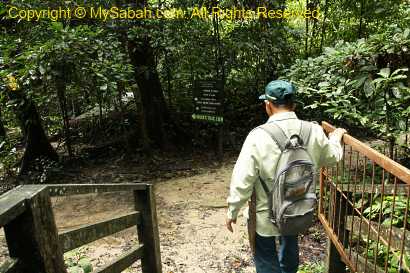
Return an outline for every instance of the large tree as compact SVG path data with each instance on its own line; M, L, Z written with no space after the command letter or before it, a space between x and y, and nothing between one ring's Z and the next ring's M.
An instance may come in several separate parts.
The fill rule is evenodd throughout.
M9 32L6 29L0 43L3 62L0 65L1 74L0 75L3 81L2 89L3 95L8 104L15 115L22 132L25 147L23 156L21 160L20 174L25 174L33 167L33 163L38 159L43 157L53 161L58 161L59 157L55 150L51 145L42 124L40 115L32 95L32 85L22 84L20 78L26 83L27 79L32 79L33 74L32 70L27 67L27 62L21 59L22 53L25 49L25 41L13 39L16 29L21 30L20 34L30 34L22 30L24 27L16 25L14 29Z
M128 42L128 51L130 55L130 58L135 70L135 78L139 88L144 117L144 122L150 139L161 146L167 145L169 140L166 134L164 127L165 123L170 122L170 118L168 109L165 100L161 84L156 67L153 50L149 42L149 38L145 37L138 41L130 40Z
M39 158L44 157L57 162L59 158L58 155L50 143L42 125L42 122L36 106L32 100L26 97L23 91L19 90L10 91L10 89L7 93L10 101L15 102L14 107L15 112L22 129L25 143L25 148L21 163L20 174L26 174L31 168L33 162Z
M148 23L145 27L141 24L128 29L128 33L122 36L126 43L130 60L133 67L135 80L138 86L142 108L142 124L141 129L145 131L140 135L146 136L155 144L161 147L168 147L170 138L166 131L165 126L173 123L166 103L157 68L156 53L151 43L152 42ZM124 6L133 5L132 1L127 0L123 1L117 0L116 3ZM143 8L148 6L148 1L144 0L138 0L136 5Z

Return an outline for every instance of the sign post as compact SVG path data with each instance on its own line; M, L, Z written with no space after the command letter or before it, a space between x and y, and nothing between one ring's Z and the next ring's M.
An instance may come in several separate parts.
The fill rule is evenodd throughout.
M224 108L223 107L224 94L223 89L223 82L220 80L197 80L194 84L194 91L193 98L194 110L192 116L193 120L206 122L215 124L219 125L218 142L217 148L218 152L218 157L222 160L223 152L223 124L224 120L223 113Z
M193 119L196 120L219 124L223 124L223 92L222 88L223 86L222 81L216 80L207 81L203 80L195 81L194 88L194 112L192 116Z

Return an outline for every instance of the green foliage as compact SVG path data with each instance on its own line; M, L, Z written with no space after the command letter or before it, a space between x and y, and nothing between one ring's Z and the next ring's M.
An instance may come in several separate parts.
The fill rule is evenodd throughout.
M0 156L1 160L0 167L0 172L3 173L10 175L11 174L15 174L16 172L16 164L18 156L17 150L15 147L17 143L18 142L14 139L7 138L5 139L1 139L0 137Z
M69 273L90 273L93 271L93 267L90 260L89 259L85 254L85 250L81 248L80 249L71 251L65 254L64 256L66 265Z
M410 205L408 201L408 197L399 195L395 196L389 195L384 196L376 195L371 204L369 204L369 200L365 196L365 200L363 203L366 208L363 211L363 216L371 221L377 222L381 221L381 222L385 229L389 230L391 225L392 226L397 228L410 230L410 217L405 219L406 210L410 210ZM371 240L365 236L361 238L362 252L366 249L368 253L364 253L368 258L370 262L375 263L383 269L387 260L389 273L399 272L400 258L401 254L399 250L389 249L387 247L384 243ZM410 264L410 256L406 254L403 255L402 265L406 265L407 269ZM356 204L361 203L363 200L358 200ZM407 219L407 223L403 223L406 221Z
M374 200L372 204L363 211L364 216L371 220L374 220L378 222L379 218L381 219L383 225L390 227L391 224L396 227L401 228L405 227L410 230L410 217L407 218L407 224L404 223L405 219L406 205L410 210L410 204L409 204L407 196L403 196L397 195L396 197L392 196L384 196L382 199L381 196L377 196ZM394 205L394 211L393 208L393 203Z
M321 273L325 271L325 267L323 262L314 262L310 263L306 263L300 266L298 273Z
M410 90L408 86L407 76L408 70L407 63L402 59L409 58L410 36L410 29L403 29L391 27L386 32L372 36L367 40L360 40L350 43L340 42L333 48L326 48L324 54L318 57L305 60L299 60L288 70L286 77L295 82L299 87L304 107L311 110L315 118L339 120L348 125L366 129L383 139L388 140L395 138L402 132L409 117L410 103Z
M385 264L387 261L388 269L387 273L393 273L400 272L400 251L392 251L390 248L389 253L387 247L383 244L377 241L369 240L367 251L367 257L371 263L375 262L378 266L384 269ZM408 269L408 265L410 264L410 256L404 253L402 260L402 269L405 265Z
M45 40L30 41L30 45L20 44L8 46L6 42L1 43L4 54L4 65L10 68L3 70L0 76L4 78L9 74L14 75L21 84L22 89L27 90L27 94L34 99L40 107L52 104L57 101L56 86L61 83L68 87L66 96L80 102L86 98L94 100L88 102L92 105L99 104L108 104L117 99L117 89L119 83L123 84L128 82L131 77L131 69L130 65L123 64L125 55L120 49L121 45L115 35L105 32L101 29L97 29L86 26L81 26L73 28L67 27L63 28L61 23L53 22L44 31L48 31L50 36ZM23 47L24 51L16 59L13 55L13 46Z
M83 25L70 27L60 22L42 22L32 27L32 31L38 35L22 32L0 35L0 103L2 110L2 121L10 128L21 127L16 117L21 116L23 109L19 106L23 105L21 98L12 99L13 94L7 93L7 89L21 92L25 99L32 100L37 108L43 122L43 126L50 135L62 135L63 127L63 108L70 119L93 108L97 105L102 109L118 109L122 107L121 96L135 88L133 84L132 67L128 62L125 49L116 33L100 27ZM57 93L62 87L66 91L62 94ZM15 83L11 84L9 78L15 79Z

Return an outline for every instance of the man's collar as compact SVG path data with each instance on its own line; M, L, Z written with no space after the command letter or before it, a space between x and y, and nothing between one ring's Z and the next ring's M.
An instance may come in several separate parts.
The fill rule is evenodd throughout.
M282 112L275 114L270 117L269 118L267 122L279 121L283 120L292 119L298 119L298 118L295 113L296 112L291 111L289 112Z

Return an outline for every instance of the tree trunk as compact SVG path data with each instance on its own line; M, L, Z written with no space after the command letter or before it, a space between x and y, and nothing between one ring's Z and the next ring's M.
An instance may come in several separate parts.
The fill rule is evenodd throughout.
M149 158L153 157L152 156L152 151L149 138L146 128L144 110L143 112L141 100L136 91L133 91L134 97L134 101L136 105L137 113L139 124L139 137L141 141L142 148L143 154Z
M146 36L132 40L126 38L127 42L128 52L129 57L134 68L135 79L139 88L140 94L140 100L142 104L142 119L144 120L142 124L143 130L145 130L150 140L162 148L169 148L169 136L166 134L164 126L167 122L169 125L172 121L169 114L156 66L155 55L152 47L150 44L149 35ZM148 6L148 0L138 0L136 5L142 8ZM129 0L124 1L129 3ZM123 2L119 0L118 2Z
M37 158L44 156L54 161L58 161L58 156L56 152L50 143L41 124L41 120L39 115L35 106L32 102L28 102L28 106L27 109L23 115L25 116L26 127L25 128L26 132L25 145L25 152L22 160L20 173L23 174L27 171L31 163Z
M169 144L172 137L178 143L185 143L191 139L172 119L166 103L156 66L154 50L151 46L148 33L143 37L129 39L127 33L123 33L121 40L126 43L129 58L134 68L134 76L139 89L140 99L142 106L142 116L143 122L141 123L143 139L143 145L148 148L151 142L156 144L162 148L171 148ZM148 0L139 0L135 1L125 0L116 0L115 3L120 6L127 6L132 5L140 8L149 7ZM177 137L169 135L168 130L171 126ZM150 142L147 142L146 135Z
M388 156L393 160L395 160L394 155L395 137L394 137L392 128L391 124L393 121L391 116L390 115L391 111L390 106L388 102L388 98L387 94L388 92L386 89L384 92L384 99L386 110L386 118L385 122L386 130L388 145Z
M308 51L309 35L309 20L307 17L305 20L305 58L308 58L309 56ZM309 1L306 1L306 9L310 8L309 7Z
M170 66L171 64L168 53L167 54L166 52L165 57L167 80L167 84L168 102L169 106L172 110L172 90L172 84L171 82L172 78Z
M312 54L312 48L314 47L316 48L317 41L316 36L317 38L317 33L319 30L319 22L318 20L313 18L313 24L311 34L311 41L309 47L309 51L308 55L311 56ZM315 10L319 7L320 3L317 1L313 1L310 6L310 10ZM311 18L310 20L312 20Z
M60 109L63 120L63 128L66 146L69 157L71 158L73 154L72 150L70 134L69 125L69 120L67 110L66 88L66 83L64 77L64 75L61 75L60 77L56 79L56 86L57 96L59 101ZM64 74L64 72L61 73Z
M152 156L152 151L145 123L144 113L142 109L142 104L141 100L140 95L134 87L132 90L134 98L134 102L136 107L136 114L138 118L139 124L137 128L138 133L136 138L139 138L142 148L143 154L149 158ZM128 36L126 31L120 30L118 33L118 38L122 44L123 48L127 53L128 49ZM129 151L135 149L134 144L138 142L134 139L130 139L127 141ZM122 4L117 0L116 3L119 7ZM133 53L129 53L128 52L129 56Z
M1 110L0 113L0 139L4 139L6 136L6 132L2 119Z
M364 16L365 2L366 1L362 0L360 3L360 21L358 31L358 39L362 38L363 30L364 19L363 16Z
M131 62L133 64L135 73L135 78L139 88L143 111L145 124L149 138L161 147L168 147L168 140L169 140L164 128L165 123L170 121L168 109L166 104L161 85L155 64L154 52L147 39L137 41L128 40L128 50Z
M18 92L15 91L7 93L10 100L18 100L19 102L16 111L17 117L22 127L25 140L25 151L21 163L20 174L25 174L30 169L31 165L37 158L44 157L54 161L58 161L58 155L51 145L41 124L41 119L33 102L25 97L23 92Z
M319 53L321 53L323 50L324 43L326 31L326 24L328 9L328 5L330 0L325 0L324 9L324 15L322 25L322 31L320 45Z
M315 38L316 38L317 22L318 21L314 20L312 28L312 32L311 37L312 37L309 47L308 56L312 56L312 46L313 48L316 44L316 40Z
M408 132L405 135L405 145L403 145L407 147L410 146L409 143L409 117L407 117L406 122L406 127L405 132Z

